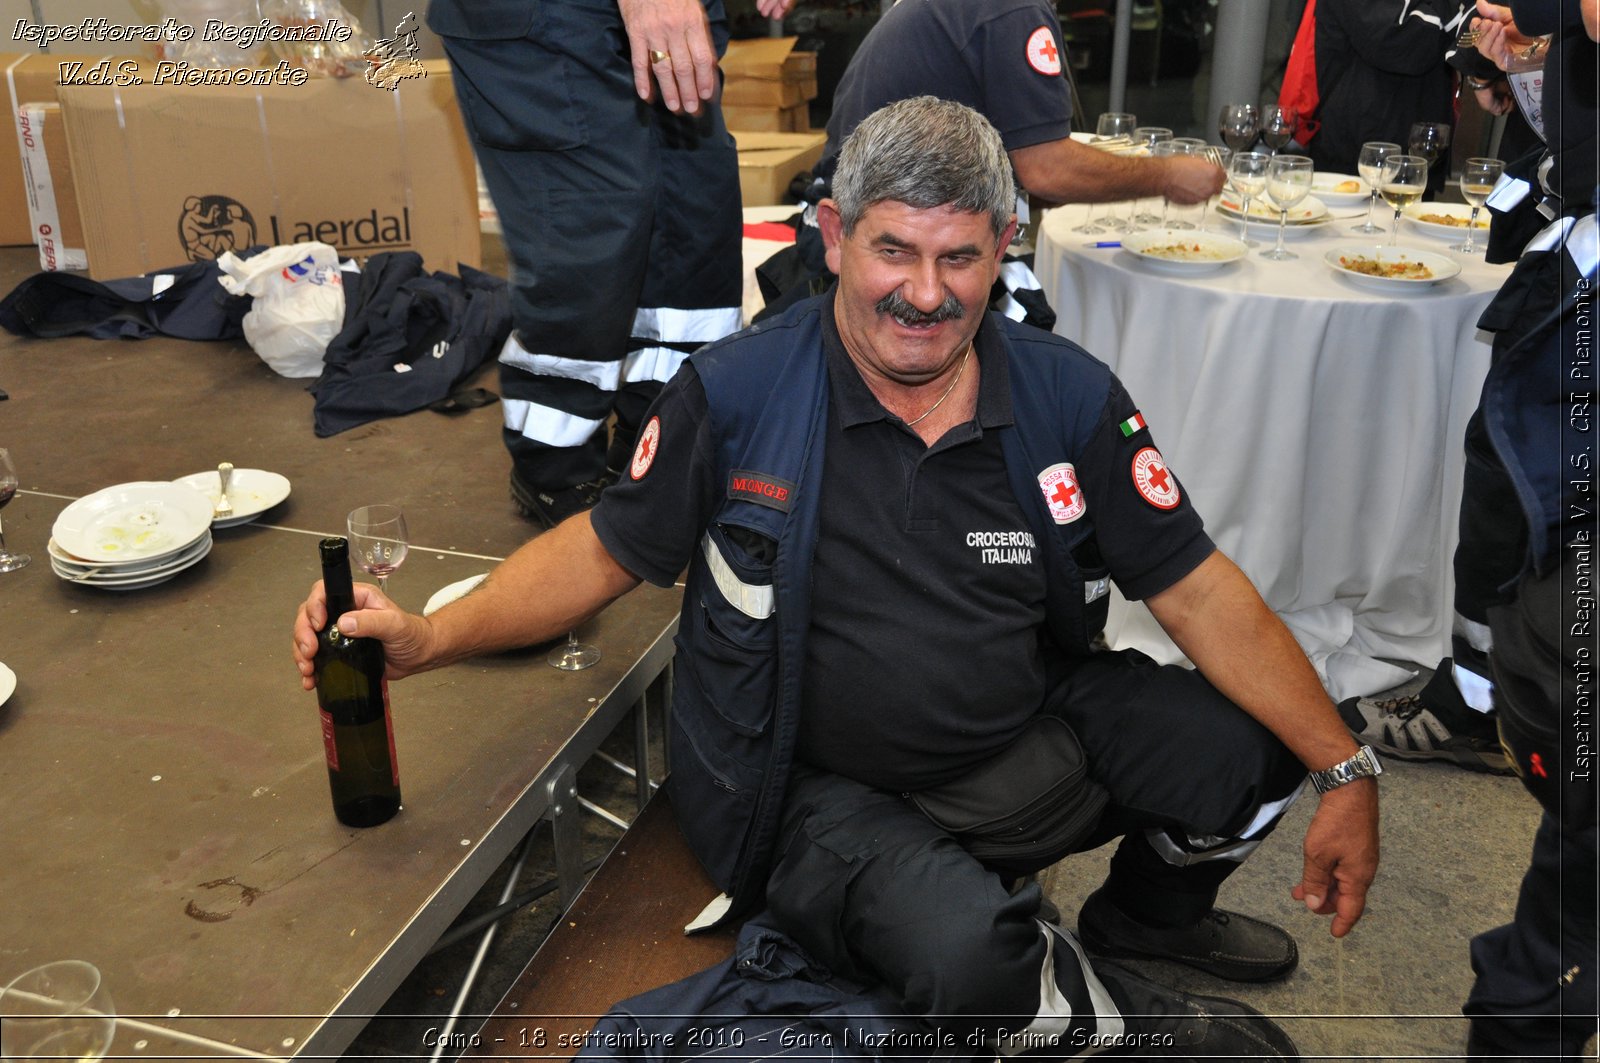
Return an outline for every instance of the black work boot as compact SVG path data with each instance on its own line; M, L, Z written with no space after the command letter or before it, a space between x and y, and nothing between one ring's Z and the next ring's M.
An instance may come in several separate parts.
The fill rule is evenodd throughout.
M1188 994L1156 984L1118 965L1096 961L1093 968L1122 1012L1124 1031L1118 1039L1101 1034L1111 1046L1106 1054L1144 1058L1176 1059L1299 1061L1298 1050L1286 1033L1272 1021L1245 1004L1225 998Z

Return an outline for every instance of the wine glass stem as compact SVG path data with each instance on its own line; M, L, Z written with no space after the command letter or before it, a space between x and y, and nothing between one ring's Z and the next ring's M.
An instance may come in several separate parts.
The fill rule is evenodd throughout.
M1369 200L1368 209L1363 227L1365 231L1369 232L1374 228L1372 220L1373 213L1378 196L1378 192L1375 188L1369 195Z
M1275 248L1275 257L1281 257L1284 252L1284 241L1287 213L1287 209L1280 209L1280 225L1278 230L1276 247Z
M1463 249L1464 253L1475 253L1475 231L1476 219L1479 213L1480 207L1474 204L1469 218L1468 233L1465 247Z
M387 582L388 574L378 575L378 585L381 593L387 596Z
M1245 195L1241 197L1242 199L1242 208L1239 223L1239 239L1243 242L1247 240L1248 229L1247 224L1251 200L1251 196Z
M1394 212L1390 235L1389 246L1396 246L1398 223L1402 212L1397 207Z

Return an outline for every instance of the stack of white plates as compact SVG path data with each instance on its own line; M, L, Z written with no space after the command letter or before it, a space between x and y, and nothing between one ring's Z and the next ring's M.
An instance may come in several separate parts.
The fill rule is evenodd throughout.
M134 482L109 487L76 500L57 517L48 546L53 571L63 580L110 590L133 590L160 584L202 560L211 549L212 505L204 494L187 485L161 482Z

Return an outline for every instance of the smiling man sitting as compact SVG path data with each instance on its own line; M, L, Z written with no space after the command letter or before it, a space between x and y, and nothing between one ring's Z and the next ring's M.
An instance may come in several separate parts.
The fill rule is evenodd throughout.
M692 356L653 406L626 476L596 506L522 548L475 593L425 619L401 612L370 587L340 629L383 639L392 677L560 634L644 578L665 586L689 568L676 658L670 793L685 836L726 897L717 912L730 919L761 908L814 958L844 978L885 987L911 1014L990 1050L1073 1055L1115 1046L1145 1055L1293 1058L1294 1046L1279 1028L1238 1002L1177 994L1099 957L1160 956L1243 982L1288 975L1298 950L1282 929L1213 907L1219 884L1274 826L1311 771L1323 796L1306 834L1304 872L1292 892L1343 936L1359 919L1377 861L1376 764L1353 743L1297 646L1236 567L1214 548L1133 402L1108 370L1073 344L984 311L1015 217L1013 175L999 136L977 112L922 96L877 111L850 137L819 219L838 288ZM1021 876L1121 835L1107 884L1085 903L1077 935L1041 918L1039 888L1012 889ZM1108 581L1147 605L1200 671L1098 647ZM328 619L317 587L296 621L296 654L307 677L314 630Z

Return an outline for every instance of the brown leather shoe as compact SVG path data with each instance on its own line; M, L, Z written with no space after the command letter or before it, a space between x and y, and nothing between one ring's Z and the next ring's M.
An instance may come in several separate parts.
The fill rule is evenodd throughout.
M1090 953L1101 956L1155 958L1183 964L1228 980L1244 982L1267 981L1284 977L1298 965L1298 949L1293 937L1278 927L1240 914L1214 909L1194 926L1170 928L1148 926L1129 917L1105 896L1104 886L1086 900L1077 920L1080 939Z

